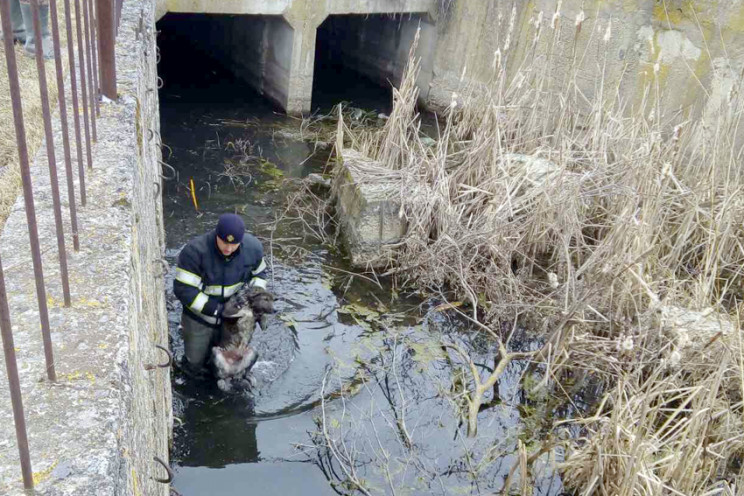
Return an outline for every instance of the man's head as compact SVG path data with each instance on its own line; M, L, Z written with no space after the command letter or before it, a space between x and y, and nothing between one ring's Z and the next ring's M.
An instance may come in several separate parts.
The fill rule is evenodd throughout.
M221 253L226 257L232 255L239 247L244 235L245 230L245 226L241 217L235 214L228 213L220 215L216 230L217 240L217 246Z

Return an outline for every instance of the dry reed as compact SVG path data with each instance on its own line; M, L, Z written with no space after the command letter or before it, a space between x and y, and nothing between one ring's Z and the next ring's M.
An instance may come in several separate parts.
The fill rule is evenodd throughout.
M0 229L2 229L20 191L21 180L16 138L14 126L5 53L2 42L0 45L0 53L3 60L0 64L0 133ZM41 101L39 93L38 77L35 58L25 55L22 45L17 45L15 50L24 116L27 144L31 160L41 144L44 136ZM57 103L57 89L54 60L47 60L45 64L50 104L53 114ZM62 6L58 5L60 35L62 46L63 71L66 75L70 67L67 66L66 33Z
M511 78L502 59L496 59L491 84L463 88L454 95L435 147L422 140L416 108L416 60L412 60L400 88L394 90L394 109L382 130L344 130L343 142L388 166L388 175L375 171L375 178L399 185L401 212L409 228L389 273L433 291L450 288L471 304L473 316L493 323L519 314L548 331L565 315L572 316L558 348L544 357L549 369L541 385L559 393L563 370L581 371L603 380L605 395L590 417L556 421L556 430L568 423L580 425L582 434L565 440L566 455L562 467L566 483L580 494L733 494L740 484L744 447L744 353L737 315L743 285L744 249L744 177L739 122L744 106L741 89L735 86L713 120L699 117L682 122L661 116L661 88L656 79L633 107L616 95L606 95L604 77L599 78L591 97L577 84L578 58L558 82L540 69L556 47L560 29L555 29L546 56L537 50L527 54ZM534 27L535 40L558 21L554 18ZM579 34L583 18L568 28Z

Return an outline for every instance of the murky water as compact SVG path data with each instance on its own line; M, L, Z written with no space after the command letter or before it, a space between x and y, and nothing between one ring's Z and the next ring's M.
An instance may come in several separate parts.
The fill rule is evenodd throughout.
M221 393L212 382L193 382L174 369L174 412L177 419L171 460L176 476L173 486L183 495L291 494L354 494L354 479L373 494L491 494L499 490L516 459L515 446L530 421L519 404L523 394L517 384L526 364L513 363L498 384L499 400L479 414L479 437L468 439L456 413L458 364L447 357L439 343L443 341L461 344L485 370L492 365L497 350L475 331L413 298L395 295L391 288L348 275L344 260L327 247L303 242L290 225L274 233L269 229L300 177L323 169L328 152L294 137L301 122L284 116L254 92L206 60L173 41L166 21L160 27L161 123L165 160L176 170L176 178L166 183L164 194L167 258L173 268L179 250L189 239L212 228L221 212L237 210L264 244L273 269L270 285L279 312L266 331L257 331L253 341L261 356L254 369L260 384L255 395ZM389 112L389 94L353 76L330 78L345 93L341 99L359 101L366 108ZM250 150L278 168L256 169L248 185L224 177L225 161L240 160L232 144L250 142ZM184 349L178 330L180 305L168 287L168 303L171 346L180 360ZM536 477L534 494L558 494L562 486L545 462ZM335 101L333 88L319 79L317 99L327 110ZM283 245L302 245L306 255L287 257ZM198 211L188 186L193 180ZM517 345L526 350L537 345L526 341Z

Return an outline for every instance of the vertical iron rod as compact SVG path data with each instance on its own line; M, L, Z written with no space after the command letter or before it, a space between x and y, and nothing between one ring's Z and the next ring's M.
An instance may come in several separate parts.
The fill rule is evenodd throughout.
M82 18L81 13L80 0L74 0L75 8L76 29L78 50L80 78L80 85L82 97L82 102L83 118L85 137L86 153L88 168L92 170L92 154L91 147L90 124L88 112L88 99L85 57L86 51L84 48L84 43L82 29Z
M65 19L67 38L68 58L70 70L71 91L73 107L73 116L75 129L76 143L76 149L78 164L78 172L80 185L81 205L86 206L85 170L83 162L83 157L81 131L80 115L76 74L75 65L71 7L70 0L64 0L65 8Z
M12 406L24 488L33 490L33 480L22 399L14 345L2 265L0 260L0 331L2 338ZM0 0L0 14L5 52L9 54L13 52L13 67L15 71L15 59L13 34L10 19L10 5L9 0ZM10 54L7 58L9 80L15 79L11 76L11 69ZM17 90L17 74L14 73L16 81Z
M92 138L93 142L97 142L97 137L95 103L98 97L97 90L94 86L93 80L92 59L93 48L91 41L88 4L90 0L82 0L83 18L84 24L83 28L84 34L85 56L87 75L88 91L90 107L90 120L92 132Z
M50 1L50 14L52 25L52 31L55 59L55 65L57 81L58 98L63 144L70 216L74 250L79 252L79 240L74 188L68 125L67 106L64 87L64 78L61 54L61 41L59 35L59 30L58 15L56 1Z
M42 49L37 49L35 54L38 76L47 154L56 231L61 280L62 284L64 303L67 308L71 305L66 251L62 218L55 153L46 74ZM35 40L42 40L38 0L31 0L32 20Z
M100 89L98 69L98 45L96 23L96 14L94 10L94 0L87 0L90 23L91 41L93 85L94 85L95 104L96 116L100 118Z
M98 47L100 74L101 93L112 101L117 101L116 73L115 60L115 21L114 0L96 0L96 7L98 27Z
M115 22L115 33L119 34L118 33L118 30L120 26L121 13L123 4L123 0L112 0L114 1L116 5Z
M2 0L2 25L4 36L6 65L8 70L9 86L13 110L14 122L20 164L26 215L29 233L29 238L36 285L37 300L39 308L48 380L56 381L56 377L50 331L47 303L35 210L29 164L25 127L23 117L15 51L13 45L12 29L10 19L10 7L9 0ZM41 40L38 39L37 51L41 52Z
M2 339L12 407L21 467L24 487L30 490L34 487L23 405L14 344L2 264L0 259L0 328ZM3 7L3 17L7 14L6 6L9 6L8 0L1 0ZM12 31L4 32L5 40L10 40L12 50Z

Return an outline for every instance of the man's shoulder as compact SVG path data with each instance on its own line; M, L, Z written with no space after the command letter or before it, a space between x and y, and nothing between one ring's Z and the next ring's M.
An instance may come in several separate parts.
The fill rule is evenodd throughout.
M242 247L242 251L248 256L253 257L263 257L263 247L260 241L254 236L252 234L246 233L241 243Z
M206 252L208 248L209 240L211 234L210 232L194 237L183 246L181 253L200 254Z

